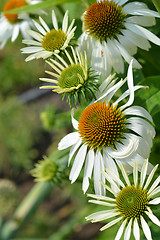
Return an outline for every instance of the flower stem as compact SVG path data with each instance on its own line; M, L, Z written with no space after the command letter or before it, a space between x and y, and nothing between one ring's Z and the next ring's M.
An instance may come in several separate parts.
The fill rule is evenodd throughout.
M160 15L160 0L152 0L152 1L156 8Z

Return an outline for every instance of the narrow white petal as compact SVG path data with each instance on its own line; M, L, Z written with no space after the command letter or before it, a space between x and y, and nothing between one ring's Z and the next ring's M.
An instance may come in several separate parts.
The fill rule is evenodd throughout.
M79 139L76 144L73 145L70 150L69 156L68 165L69 165L72 158L75 153L81 144L81 142L82 144L81 139Z
M44 35L46 35L46 30L45 32L44 28L41 27L40 24L39 24L35 21L33 20L34 23L36 27L39 31L41 33Z
M120 186L125 187L124 183L123 183L119 177L118 178L117 174L114 173L116 172L114 172L108 168L106 168L106 172L112 177L114 181L118 183Z
M40 16L39 19L42 25L47 32L50 32L50 30L48 26L45 22Z
M134 182L134 186L137 187L138 181L138 161L136 161L135 163L134 161L133 174Z
M55 29L56 30L58 30L58 25L56 16L54 10L52 10L52 22Z
M88 152L85 165L84 174L83 180L82 189L84 192L84 194L87 190L89 185L89 177L90 179L92 174L94 163L94 150L92 149L91 148Z
M156 205L160 203L160 197L154 199L150 201L149 200L149 204L151 204Z
M31 30L28 30L28 34L30 35L35 39L41 42L41 41L43 37L43 35L41 35L41 34Z
M107 224L100 229L101 231L105 230L114 225L122 219L124 217L120 217L116 219Z
M109 219L110 218L117 216L121 214L120 212L109 212L111 213L107 213L100 216L96 216L98 217L94 219L93 218L92 223L94 222L97 222Z
M158 218L153 214L149 212L146 211L145 213L146 213L152 222L159 226L160 226L160 222Z
M147 179L146 183L144 187L144 190L145 188L146 190L149 185L158 167L158 163L153 169Z
M104 196L92 194L88 194L86 195L95 199L108 201L115 202L116 200L112 198ZM110 209L109 211L111 211Z
M68 25L68 9L65 13L63 20L62 26L62 30L65 34L66 33Z
M151 232L149 227L147 223L141 215L140 217L141 223L144 234L147 239L148 240L152 240Z
M140 187L142 188L146 177L148 165L148 160L145 160L143 166L142 167L140 179Z
M83 144L80 148L75 158L72 168L70 173L69 178L71 181L71 183L75 182L78 177L83 165L86 155L87 149L87 145Z
M39 46L41 46L41 43L33 40L29 40L28 39L21 41L25 44Z
M138 223L137 218L135 218L133 224L133 235L134 233L135 240L140 240L140 231Z
M128 102L122 106L121 105L121 109L123 109L129 106L133 103L134 99L134 93L133 78L133 74L132 69L133 61L132 59L128 69L127 77L127 81L130 94Z
M20 25L16 24L13 29L13 31L11 41L14 42L18 36L19 32L19 26Z
M126 23L125 24L126 28L130 29L131 31L136 33L137 34L138 34L143 37L156 44L156 45L160 45L160 38L159 38L151 32L148 30L140 26L134 24Z
M105 172L102 172L102 173L107 180L108 182L109 180L109 184L110 183L113 188L114 186L114 191L117 192L121 191L120 190L116 183L114 181L111 177L110 175Z
M78 123L79 125L78 121L74 118L74 108L73 110L72 108L71 113L72 124L75 129L78 130Z
M131 186L130 181L126 172L123 166L123 164L120 164L119 166L121 170L123 176L128 186Z
M160 186L156 188L148 195L149 198L154 196L155 195L160 193Z
M61 150L65 149L75 144L79 139L79 133L77 132L73 132L68 134L63 138L62 138L58 145L58 149Z
M33 46L35 47L26 47L21 49L22 53L32 53L41 51L44 49L41 47L37 47Z
M127 222L127 219L125 219L122 223L119 229L115 238L115 240L120 240L120 239L122 235Z
M100 163L100 158L102 157L99 151L97 151L95 155L94 166L94 174L93 172L94 176L94 185L95 193L98 195L102 195L102 186L100 182L101 178L101 169L102 171Z
M105 210L103 211L99 211L92 214L86 217L86 220L94 220L99 219L105 216L106 215L110 214L110 215L115 213L115 211L113 210Z
M132 218L131 218L127 226L124 234L124 238L125 240L129 240L130 239L131 231L132 222Z
M160 182L160 176L158 176L158 177L154 182L148 192L149 195L157 186Z
M68 35L71 31L75 21L75 19L73 19L69 27L68 28L66 35Z

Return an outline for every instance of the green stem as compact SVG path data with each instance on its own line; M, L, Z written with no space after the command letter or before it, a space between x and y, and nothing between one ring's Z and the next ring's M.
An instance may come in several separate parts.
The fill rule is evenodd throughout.
M160 15L160 0L152 0L152 1L156 8Z
M12 219L5 223L1 230L1 240L6 240L11 239L11 238L18 230L27 219L30 215L39 205L43 200L49 193L51 191L52 187L51 183L47 182L41 182L34 185L34 186L22 202L16 210Z

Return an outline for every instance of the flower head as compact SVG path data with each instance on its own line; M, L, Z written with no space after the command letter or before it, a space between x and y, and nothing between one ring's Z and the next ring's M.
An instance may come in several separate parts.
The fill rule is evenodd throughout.
M124 1L108 0L100 0L102 1L97 1L90 5L88 9L84 13L82 18L83 22L83 28L84 32L79 39L79 51L87 51L87 54L90 56L91 66L102 75L103 78L105 78L111 73L112 67L117 73L124 72L124 66L123 57L126 62L130 63L132 57L137 51L137 47L141 48L148 51L151 46L149 42L150 41L160 46L160 39L144 27L148 27L155 24L155 17L160 17L160 15L156 12L148 9L147 4L139 2L133 2L127 4L128 0ZM141 66L134 58L133 65L136 68L140 68Z
M0 48L3 48L5 45L8 39L11 37L11 41L14 42L18 36L20 31L21 31L23 37L26 38L30 38L26 31L30 29L32 26L33 25L29 14L25 13L15 14L17 13L4 13L7 11L17 8L22 7L26 5L32 5L42 1L40 0L35 1L27 0L8 0L3 9L3 14L1 15L0 22ZM35 13L36 14L40 12Z
M114 172L108 168L106 168L106 171L102 173L104 177L108 180L111 185L114 185L114 190L107 185L101 182L104 186L114 197L100 196L92 194L87 195L91 197L98 200L89 200L89 202L109 207L109 209L91 214L90 216L86 217L87 220L91 220L93 222L97 222L109 219L115 217L117 218L108 223L100 229L102 231L112 226L120 221L121 225L119 229L115 238L116 240L120 239L126 226L126 229L124 235L124 239L130 239L132 224L133 226L133 234L135 239L138 240L140 239L140 228L142 227L144 234L148 240L152 239L150 230L148 225L145 219L147 217L154 223L160 227L160 222L156 216L152 213L151 209L152 205L156 205L160 203L160 197L155 198L155 195L160 192L159 184L160 182L160 176L151 184L154 175L158 165L155 166L148 177L146 178L148 167L148 160L145 160L143 165L141 169L140 181L138 184L138 162L135 162L133 168L133 178L134 182L132 185L124 168L123 164L120 165L121 172L125 182L118 178Z
M75 157L69 177L72 183L77 179L82 168L85 164L83 182L82 188L85 193L88 188L89 184L89 178L91 178L93 171L95 193L101 195L105 193L105 190L98 180L104 180L104 177L99 173L107 167L113 170L118 176L118 172L116 164L123 162L125 168L128 174L132 171L133 163L138 160L140 166L142 165L145 159L149 157L152 141L155 135L155 131L152 125L153 121L149 113L143 108L139 106L132 106L134 99L134 92L143 86L133 86L132 63L131 63L128 70L128 74L126 79L122 79L116 83L117 79L113 79L114 75L107 78L99 88L99 93L97 93L97 100L92 102L85 108L80 117L79 122L73 117L73 110L72 113L72 124L76 131L77 132L70 133L61 140L58 146L59 150L65 149L71 147L69 158L69 164L74 154ZM117 91L127 80L128 88L118 99L113 102L112 99L114 95ZM120 102L129 96L129 100L124 104L120 104ZM149 170L153 169L150 163Z
M77 103L77 99L80 103L85 100L91 100L95 95L94 96L95 89L96 91L98 87L97 84L96 75L88 68L87 59L86 53L83 54L78 52L78 50L75 51L72 46L71 48L72 52L72 56L69 54L67 50L64 50L67 59L66 61L60 57L60 56L55 53L54 55L56 56L58 60L49 59L51 60L49 61L45 61L53 68L54 72L47 71L45 72L57 78L57 80L52 79L48 78L40 78L40 80L44 81L49 82L57 85L52 85L42 86L41 89L53 89L52 91L56 92L60 94L63 94L63 98L65 95L70 106L74 105L74 107Z
M39 32L33 31L32 30L28 31L28 34L36 40L23 40L23 44L24 43L28 45L32 45L30 47L26 47L22 49L22 53L31 53L31 55L25 59L27 60L25 61L29 61L34 59L43 58L45 59L56 53L58 54L61 50L62 51L68 47L72 38L73 38L76 27L77 26L73 27L74 23L73 19L69 27L68 26L68 11L66 11L66 12L63 19L62 28L58 28L58 24L56 16L54 12L54 10L52 10L52 17L53 29L50 29L41 17L39 17L40 24L34 21L35 26Z

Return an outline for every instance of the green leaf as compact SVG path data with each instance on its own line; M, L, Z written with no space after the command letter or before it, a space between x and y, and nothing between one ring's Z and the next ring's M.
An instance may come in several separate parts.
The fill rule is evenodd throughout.
M145 78L142 82L139 83L142 85L147 86L149 87L145 89L141 89L137 91L136 96L139 99L135 101L135 102L144 107L149 111L152 116L157 129L160 129L160 124L159 120L160 116L160 75L158 76L154 76Z
M4 13L18 13L31 12L46 8L52 7L53 6L62 4L70 2L80 2L80 0L48 0L44 1L40 3L32 5L28 5L23 7L18 8L7 11Z

